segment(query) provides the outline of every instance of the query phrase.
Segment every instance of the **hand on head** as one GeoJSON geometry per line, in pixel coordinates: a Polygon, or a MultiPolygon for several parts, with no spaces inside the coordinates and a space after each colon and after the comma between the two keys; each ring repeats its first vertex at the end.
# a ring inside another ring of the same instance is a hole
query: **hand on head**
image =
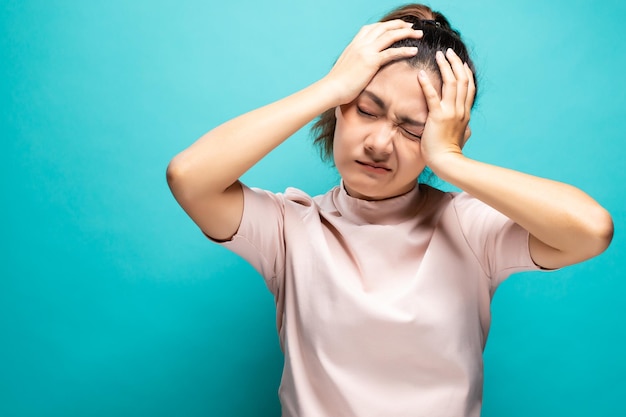
{"type": "Polygon", "coordinates": [[[471,110],[474,100],[476,91],[473,74],[468,65],[459,58],[451,48],[444,52],[437,52],[436,57],[442,80],[441,94],[437,89],[428,73],[423,70],[419,71],[418,81],[425,96],[428,107],[428,116],[422,138],[422,153],[427,163],[431,168],[436,159],[447,154],[460,154],[470,135],[469,123],[471,110]]]}
{"type": "Polygon", "coordinates": [[[393,20],[364,26],[345,49],[329,73],[325,78],[334,84],[338,97],[339,104],[345,104],[355,99],[368,84],[381,67],[395,60],[412,57],[417,53],[417,48],[411,47],[389,48],[393,43],[403,39],[412,38],[420,39],[423,35],[422,31],[413,29],[413,24],[400,20],[393,20]]]}
{"type": "MultiPolygon", "coordinates": [[[[424,151],[430,155],[438,155],[440,150],[455,149],[458,153],[470,136],[469,115],[477,90],[474,65],[459,32],[452,28],[444,16],[426,6],[413,4],[404,6],[391,12],[378,23],[363,27],[344,51],[333,68],[324,79],[333,95],[332,100],[338,104],[346,104],[354,101],[372,81],[382,68],[393,62],[404,61],[415,70],[415,79],[420,70],[425,70],[428,79],[421,81],[415,80],[421,97],[423,88],[429,89],[428,110],[434,111],[429,120],[425,143],[431,145],[424,151]],[[448,54],[448,59],[443,55],[442,51],[448,54]],[[454,52],[445,52],[452,47],[454,52]],[[441,95],[442,86],[446,93],[441,95]],[[439,140],[431,141],[432,136],[439,140]]],[[[321,149],[325,159],[332,160],[334,135],[336,120],[334,109],[330,108],[322,114],[313,127],[315,142],[321,149]]],[[[407,115],[414,119],[416,115],[407,115]]]]}

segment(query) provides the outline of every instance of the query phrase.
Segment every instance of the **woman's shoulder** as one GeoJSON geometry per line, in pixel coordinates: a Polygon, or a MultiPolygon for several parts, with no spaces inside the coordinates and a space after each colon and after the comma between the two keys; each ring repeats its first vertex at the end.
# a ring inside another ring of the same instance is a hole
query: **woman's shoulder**
{"type": "Polygon", "coordinates": [[[424,184],[420,184],[420,191],[432,205],[451,205],[456,208],[483,207],[489,207],[486,204],[464,191],[445,191],[430,185],[424,184]]]}
{"type": "Polygon", "coordinates": [[[309,207],[313,206],[314,202],[314,198],[306,192],[298,188],[292,187],[288,187],[284,192],[284,197],[286,201],[294,204],[302,206],[309,207]]]}
{"type": "Polygon", "coordinates": [[[420,184],[420,191],[425,196],[423,210],[443,213],[449,211],[452,216],[461,222],[471,221],[479,217],[501,216],[496,210],[470,194],[463,191],[445,191],[428,185],[420,184]]]}
{"type": "Polygon", "coordinates": [[[256,187],[250,187],[243,185],[244,189],[244,195],[253,195],[257,198],[266,199],[270,199],[284,206],[303,207],[313,207],[319,205],[318,203],[324,200],[326,196],[330,194],[334,189],[329,190],[327,193],[313,197],[305,191],[295,187],[288,187],[282,192],[277,192],[262,188],[256,187]]]}
{"type": "Polygon", "coordinates": [[[421,199],[425,205],[430,206],[440,206],[438,207],[449,205],[458,194],[457,192],[445,191],[430,185],[421,183],[417,186],[419,186],[419,192],[422,197],[421,199]]]}

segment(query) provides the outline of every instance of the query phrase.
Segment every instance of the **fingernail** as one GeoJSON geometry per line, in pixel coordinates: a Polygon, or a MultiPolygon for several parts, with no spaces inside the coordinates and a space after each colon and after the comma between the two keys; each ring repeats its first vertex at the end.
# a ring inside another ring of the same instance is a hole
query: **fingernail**
{"type": "Polygon", "coordinates": [[[447,53],[452,55],[456,55],[453,49],[452,48],[448,48],[447,51],[447,53]]]}
{"type": "Polygon", "coordinates": [[[422,78],[427,78],[427,75],[425,71],[424,70],[420,70],[419,72],[419,76],[422,78]]]}

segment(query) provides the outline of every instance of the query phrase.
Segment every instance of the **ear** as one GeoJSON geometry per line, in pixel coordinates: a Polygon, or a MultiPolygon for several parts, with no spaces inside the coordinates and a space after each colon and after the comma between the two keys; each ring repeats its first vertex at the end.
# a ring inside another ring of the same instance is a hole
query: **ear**
{"type": "Polygon", "coordinates": [[[466,127],[464,134],[463,140],[461,148],[463,148],[468,141],[471,135],[471,129],[469,125],[469,123],[466,127]]]}
{"type": "Polygon", "coordinates": [[[344,113],[352,103],[349,103],[341,105],[335,107],[335,117],[337,120],[344,117],[344,113]]]}

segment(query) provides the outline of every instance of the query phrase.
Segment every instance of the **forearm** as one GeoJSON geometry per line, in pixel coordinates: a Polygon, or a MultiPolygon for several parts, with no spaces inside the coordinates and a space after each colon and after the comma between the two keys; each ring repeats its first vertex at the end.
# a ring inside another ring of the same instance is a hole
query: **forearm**
{"type": "Polygon", "coordinates": [[[268,153],[317,116],[326,110],[336,105],[331,83],[321,80],[300,91],[280,100],[235,118],[219,126],[205,134],[188,148],[176,156],[170,164],[169,171],[177,171],[172,176],[185,179],[177,184],[172,184],[174,192],[183,192],[187,195],[192,195],[222,192],[268,153]]]}
{"type": "Polygon", "coordinates": [[[463,62],[449,49],[445,55],[440,52],[436,55],[443,85],[439,91],[423,70],[418,78],[428,105],[429,112],[421,143],[421,150],[427,166],[439,177],[465,191],[507,216],[530,233],[530,253],[536,263],[546,268],[556,268],[585,260],[604,251],[612,240],[613,228],[612,219],[606,210],[585,193],[572,186],[472,160],[463,155],[462,149],[470,134],[468,125],[475,92],[474,77],[467,64],[463,62]]]}
{"type": "Polygon", "coordinates": [[[573,186],[472,160],[460,154],[453,154],[438,162],[433,171],[444,180],[465,191],[504,214],[524,228],[539,241],[559,252],[554,264],[542,266],[555,267],[584,260],[601,253],[608,245],[612,237],[613,227],[611,218],[607,211],[589,196],[573,186]]]}

